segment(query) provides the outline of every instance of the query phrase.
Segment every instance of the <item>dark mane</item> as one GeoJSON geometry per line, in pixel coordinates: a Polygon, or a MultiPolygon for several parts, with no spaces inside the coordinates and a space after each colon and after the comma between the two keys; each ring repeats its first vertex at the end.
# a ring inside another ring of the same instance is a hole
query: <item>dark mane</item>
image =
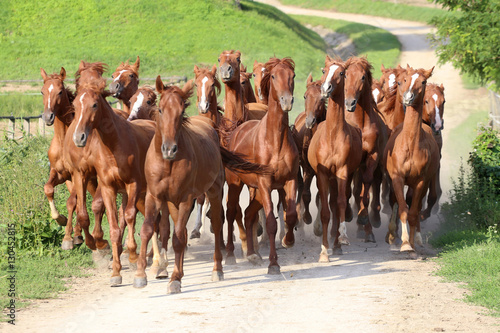
{"type": "Polygon", "coordinates": [[[277,65],[282,64],[288,67],[293,71],[294,71],[295,65],[294,61],[290,58],[288,57],[280,59],[275,57],[273,57],[264,65],[265,67],[265,73],[263,77],[262,78],[261,85],[261,89],[265,97],[269,95],[270,83],[271,72],[277,65]]]}

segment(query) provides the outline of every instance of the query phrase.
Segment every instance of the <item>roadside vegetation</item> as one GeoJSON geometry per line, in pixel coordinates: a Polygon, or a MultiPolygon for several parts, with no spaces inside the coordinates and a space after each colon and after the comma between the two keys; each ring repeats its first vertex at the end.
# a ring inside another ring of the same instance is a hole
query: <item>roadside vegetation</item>
{"type": "Polygon", "coordinates": [[[450,193],[450,201],[442,205],[443,220],[438,231],[437,237],[430,241],[432,245],[442,250],[437,261],[440,267],[437,273],[448,281],[465,282],[465,287],[472,292],[465,298],[470,302],[487,307],[493,315],[500,316],[500,259],[500,203],[500,138],[499,133],[488,128],[480,128],[480,133],[473,142],[473,147],[466,165],[462,167],[450,193]]]}
{"type": "MultiPolygon", "coordinates": [[[[399,56],[399,42],[388,34],[372,27],[340,21],[323,20],[318,21],[305,17],[290,17],[269,6],[249,1],[241,1],[241,11],[226,1],[216,0],[200,2],[196,0],[155,2],[150,0],[117,4],[96,2],[88,0],[73,4],[54,0],[45,2],[33,1],[17,2],[11,1],[0,9],[3,18],[0,22],[0,43],[5,51],[0,54],[0,77],[7,79],[39,79],[40,66],[50,73],[59,71],[64,66],[70,79],[81,60],[107,62],[111,71],[123,61],[141,59],[140,78],[154,78],[158,75],[192,77],[193,64],[211,66],[217,63],[218,54],[227,49],[242,50],[242,62],[251,69],[255,60],[264,61],[275,55],[279,57],[291,56],[296,63],[295,96],[303,96],[306,77],[310,72],[318,79],[324,63],[326,45],[319,35],[305,27],[300,23],[320,24],[348,35],[353,39],[359,52],[367,56],[377,70],[382,62],[386,65],[396,63],[399,56]]],[[[93,265],[90,252],[84,245],[72,251],[61,251],[60,246],[65,231],[51,219],[50,210],[42,188],[50,174],[47,153],[51,138],[25,136],[22,140],[4,140],[0,146],[0,271],[7,272],[8,242],[5,231],[12,222],[16,227],[16,305],[28,304],[30,299],[53,297],[67,288],[66,283],[72,276],[86,276],[93,265]]],[[[0,96],[0,116],[24,116],[40,114],[42,107],[41,95],[28,96],[12,93],[7,96],[0,96]]],[[[67,189],[62,185],[57,187],[54,195],[56,207],[66,216],[67,189]]],[[[303,98],[296,98],[296,104],[290,116],[290,122],[303,110],[303,98]]],[[[6,293],[0,293],[0,303],[4,308],[10,300],[6,293]]],[[[109,239],[109,227],[104,216],[103,226],[105,238],[109,239]]],[[[0,281],[0,290],[7,290],[7,281],[3,277],[0,281]]],[[[93,221],[89,194],[88,206],[92,229],[93,221]]],[[[41,86],[34,84],[30,92],[39,93],[41,86]]],[[[136,230],[140,230],[142,217],[139,213],[136,230]]],[[[140,84],[153,84],[142,79],[140,84]]]]}

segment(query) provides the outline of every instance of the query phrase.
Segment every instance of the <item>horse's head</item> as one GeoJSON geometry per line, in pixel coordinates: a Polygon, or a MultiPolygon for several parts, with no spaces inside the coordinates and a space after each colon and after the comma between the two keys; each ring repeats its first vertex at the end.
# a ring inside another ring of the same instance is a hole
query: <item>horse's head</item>
{"type": "Polygon", "coordinates": [[[231,51],[226,51],[222,52],[218,59],[221,79],[224,83],[235,82],[240,79],[240,73],[241,55],[240,51],[229,50],[231,51]]]}
{"type": "Polygon", "coordinates": [[[372,84],[372,93],[374,100],[375,103],[377,104],[383,101],[385,97],[385,93],[383,90],[381,82],[378,80],[374,80],[372,84]]]}
{"type": "Polygon", "coordinates": [[[265,70],[265,67],[263,63],[257,62],[255,59],[253,67],[253,73],[252,75],[254,79],[254,84],[256,92],[256,94],[259,98],[259,102],[263,103],[266,99],[266,97],[262,94],[261,85],[262,78],[264,74],[265,70]]]}
{"type": "Polygon", "coordinates": [[[321,81],[319,80],[314,82],[311,73],[307,79],[307,86],[306,91],[304,95],[305,103],[305,112],[306,118],[305,122],[306,128],[310,129],[318,122],[325,118],[326,113],[325,100],[322,96],[321,91],[321,81]]]}
{"type": "Polygon", "coordinates": [[[424,100],[424,111],[422,117],[424,122],[430,125],[434,133],[434,134],[438,134],[444,127],[444,119],[443,119],[445,99],[444,94],[444,85],[439,86],[436,84],[428,84],[425,91],[424,100]]]}
{"type": "Polygon", "coordinates": [[[113,81],[112,82],[109,87],[110,92],[114,95],[115,98],[124,99],[128,99],[137,91],[139,84],[139,74],[140,60],[138,55],[135,64],[129,64],[129,62],[123,62],[118,66],[116,70],[111,77],[113,81]]]}
{"type": "Polygon", "coordinates": [[[408,66],[407,65],[406,73],[400,85],[401,89],[403,92],[403,106],[414,106],[421,105],[424,97],[427,80],[432,74],[434,67],[430,70],[418,69],[414,69],[408,66]]]}
{"type": "Polygon", "coordinates": [[[75,116],[76,126],[73,135],[73,141],[77,147],[85,147],[87,143],[89,135],[94,128],[105,125],[101,120],[102,113],[104,108],[111,108],[105,98],[111,94],[105,90],[106,83],[101,80],[97,80],[81,85],[73,103],[75,110],[75,116]]]}
{"type": "Polygon", "coordinates": [[[391,91],[395,91],[393,90],[397,88],[398,79],[397,81],[398,76],[405,72],[405,69],[400,66],[399,64],[397,68],[385,68],[383,64],[381,66],[381,70],[382,74],[380,79],[380,83],[382,87],[384,95],[390,95],[391,91]]]}
{"type": "Polygon", "coordinates": [[[78,92],[80,85],[88,83],[99,80],[106,82],[105,78],[103,78],[103,73],[107,71],[108,66],[105,63],[99,62],[90,63],[82,60],[79,65],[79,68],[76,73],[75,76],[76,79],[75,82],[76,91],[78,92]]]}
{"type": "Polygon", "coordinates": [[[326,54],[325,66],[322,70],[323,74],[321,78],[321,93],[323,98],[327,98],[339,89],[342,89],[343,94],[344,83],[345,71],[344,63],[339,59],[333,59],[326,54]]]}
{"type": "Polygon", "coordinates": [[[345,84],[344,88],[345,94],[345,106],[347,111],[354,112],[359,98],[362,93],[365,89],[371,89],[372,79],[371,71],[373,67],[372,66],[365,57],[350,57],[345,63],[345,84]]]}
{"type": "Polygon", "coordinates": [[[252,77],[252,73],[247,72],[247,68],[245,66],[241,65],[240,72],[240,84],[241,84],[243,88],[250,85],[250,80],[252,77]]]}
{"type": "Polygon", "coordinates": [[[153,89],[146,87],[140,87],[136,92],[130,99],[131,111],[127,121],[131,121],[135,119],[150,119],[150,113],[153,108],[155,108],[157,96],[153,89]]]}
{"type": "Polygon", "coordinates": [[[197,94],[197,105],[198,109],[201,114],[206,114],[209,110],[211,101],[217,101],[217,97],[220,93],[221,89],[221,85],[216,76],[217,68],[215,64],[211,69],[205,68],[199,68],[195,64],[194,68],[195,78],[194,84],[196,88],[197,94]]]}
{"type": "Polygon", "coordinates": [[[61,112],[59,107],[65,98],[68,103],[68,95],[63,93],[65,92],[64,80],[66,77],[66,72],[62,66],[59,74],[47,75],[44,69],[40,69],[41,73],[44,83],[41,92],[43,98],[44,110],[42,114],[42,118],[45,122],[47,126],[53,125],[56,116],[58,111],[61,112]]]}
{"type": "Polygon", "coordinates": [[[294,85],[295,71],[294,73],[295,64],[291,58],[285,58],[281,59],[275,58],[271,58],[265,65],[265,73],[261,83],[261,87],[265,95],[267,95],[269,99],[278,102],[281,108],[285,112],[292,110],[294,99],[293,95],[294,89],[294,85]]]}
{"type": "Polygon", "coordinates": [[[158,129],[161,136],[161,150],[163,158],[167,160],[171,160],[175,159],[178,149],[178,136],[183,125],[189,118],[185,115],[185,110],[189,105],[189,99],[193,92],[193,81],[191,80],[186,83],[182,89],[175,86],[164,86],[159,75],[156,80],[156,91],[160,94],[159,107],[159,114],[156,120],[158,129]]]}

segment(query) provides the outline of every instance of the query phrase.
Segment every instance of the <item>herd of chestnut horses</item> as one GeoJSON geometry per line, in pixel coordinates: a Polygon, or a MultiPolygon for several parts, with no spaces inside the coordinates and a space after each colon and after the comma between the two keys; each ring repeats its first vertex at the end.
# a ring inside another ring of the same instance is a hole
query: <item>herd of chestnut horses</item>
{"type": "Polygon", "coordinates": [[[344,61],[327,55],[321,78],[315,82],[309,74],[305,95],[305,110],[297,116],[294,125],[288,121],[294,103],[295,65],[291,58],[271,58],[265,63],[254,62],[252,73],[242,65],[240,51],[231,50],[220,53],[217,64],[210,68],[194,66],[195,78],[181,86],[164,84],[159,75],[154,86],[139,86],[140,57],[134,63],[122,62],[111,77],[109,86],[104,75],[108,65],[82,61],[76,74],[75,91],[65,86],[66,71],[62,67],[59,73],[48,74],[42,69],[44,111],[42,117],[46,124],[54,127],[54,135],[49,149],[50,175],[44,189],[50,205],[52,218],[66,230],[61,248],[68,249],[84,242],[93,252],[93,260],[103,260],[111,249],[101,227],[103,213],[107,215],[110,231],[112,266],[111,286],[122,284],[120,256],[125,242],[130,265],[137,268],[133,287],[147,286],[146,270],[148,257],[153,256],[149,273],[157,278],[167,278],[167,246],[171,233],[175,262],[167,293],[181,292],[184,253],[187,243],[187,221],[195,206],[199,218],[190,237],[200,237],[200,227],[208,211],[215,242],[213,281],[223,280],[222,251],[226,251],[226,264],[235,264],[233,233],[236,219],[244,255],[251,263],[261,263],[257,233],[262,229],[269,242],[269,274],[280,274],[275,240],[278,228],[273,208],[278,205],[284,222],[281,245],[290,248],[294,243],[294,230],[298,223],[313,223],[310,210],[312,178],[316,175],[318,216],[314,224],[314,234],[323,237],[319,262],[329,262],[329,241],[333,242],[333,254],[342,254],[342,245],[349,245],[346,225],[356,212],[357,236],[368,242],[376,242],[371,228],[381,226],[381,208],[391,216],[386,241],[393,246],[401,242],[400,251],[415,251],[415,244],[422,245],[419,222],[429,217],[441,193],[439,182],[440,154],[442,143],[444,87],[429,82],[433,69],[415,69],[411,67],[383,68],[380,80],[372,78],[372,67],[365,57],[352,57],[344,61]],[[70,194],[67,203],[67,217],[58,213],[54,203],[54,187],[65,182],[70,194]],[[139,253],[134,237],[136,216],[139,211],[144,215],[139,253]],[[87,190],[91,194],[95,225],[91,234],[86,204],[87,190]],[[189,117],[185,113],[195,92],[198,115],[189,117]],[[248,188],[249,204],[243,211],[240,206],[240,194],[244,187],[248,188]],[[113,108],[106,98],[112,96],[120,100],[122,109],[113,108]],[[272,203],[271,190],[278,190],[279,202],[272,203]],[[228,237],[224,243],[222,227],[226,220],[228,237]],[[218,99],[222,89],[221,83],[225,85],[223,103],[218,99]],[[225,211],[223,205],[224,189],[228,190],[225,211]],[[122,204],[117,206],[117,194],[122,194],[122,204]],[[148,253],[148,243],[152,239],[152,253],[148,253]],[[123,243],[124,229],[128,228],[127,239],[123,243]],[[399,220],[402,224],[400,241],[398,234],[399,220]],[[170,217],[175,230],[170,231],[170,217]],[[348,200],[354,196],[352,208],[348,200]],[[71,222],[76,211],[76,223],[71,222]]]}

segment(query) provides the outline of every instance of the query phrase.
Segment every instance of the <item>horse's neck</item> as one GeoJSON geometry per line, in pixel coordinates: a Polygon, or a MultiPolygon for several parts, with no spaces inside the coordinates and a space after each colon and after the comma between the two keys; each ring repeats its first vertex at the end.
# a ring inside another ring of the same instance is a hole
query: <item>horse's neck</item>
{"type": "Polygon", "coordinates": [[[96,129],[99,133],[100,140],[108,147],[112,150],[112,149],[116,144],[120,134],[117,129],[116,123],[122,121],[128,122],[126,120],[114,112],[110,105],[104,100],[103,104],[105,103],[101,111],[101,115],[99,120],[99,124],[96,129]]]}
{"type": "Polygon", "coordinates": [[[247,103],[255,103],[257,102],[256,97],[252,88],[250,85],[250,82],[248,82],[248,86],[245,87],[246,92],[245,93],[246,97],[247,95],[247,103]]]}
{"type": "Polygon", "coordinates": [[[422,131],[422,104],[415,106],[406,106],[406,112],[402,131],[400,135],[403,139],[406,144],[411,150],[418,149],[422,131]]]}
{"type": "Polygon", "coordinates": [[[345,125],[345,114],[344,91],[343,86],[336,89],[337,92],[333,95],[329,96],[327,112],[326,117],[326,126],[327,130],[333,135],[340,133],[339,130],[342,131],[345,125]]]}
{"type": "Polygon", "coordinates": [[[233,121],[244,120],[244,103],[242,90],[241,85],[238,80],[238,82],[225,83],[225,99],[224,97],[225,116],[229,119],[233,121]]]}
{"type": "Polygon", "coordinates": [[[265,117],[266,117],[265,128],[266,126],[266,142],[273,146],[275,151],[279,151],[284,141],[288,139],[288,134],[287,130],[288,128],[289,118],[288,113],[283,111],[278,101],[271,99],[270,98],[268,111],[265,117]],[[281,124],[278,127],[277,124],[281,124]]]}
{"type": "Polygon", "coordinates": [[[58,137],[61,142],[63,142],[66,133],[73,119],[72,109],[72,105],[70,104],[69,99],[67,93],[65,93],[60,105],[60,109],[55,117],[54,122],[54,138],[58,137]]]}
{"type": "Polygon", "coordinates": [[[398,90],[394,107],[394,113],[393,117],[394,127],[395,127],[403,122],[405,118],[405,113],[404,108],[402,102],[402,98],[398,90]]]}
{"type": "Polygon", "coordinates": [[[221,120],[221,116],[218,110],[217,99],[217,98],[214,93],[214,95],[209,102],[210,103],[210,107],[208,111],[204,116],[205,116],[213,121],[215,125],[219,125],[221,120]]]}

